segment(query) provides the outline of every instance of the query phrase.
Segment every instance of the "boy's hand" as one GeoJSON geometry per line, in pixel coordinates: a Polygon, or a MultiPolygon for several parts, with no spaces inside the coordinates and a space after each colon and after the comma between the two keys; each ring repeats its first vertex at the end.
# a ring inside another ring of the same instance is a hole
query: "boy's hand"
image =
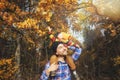
{"type": "Polygon", "coordinates": [[[81,47],[77,44],[75,44],[75,47],[79,48],[81,47]]]}
{"type": "Polygon", "coordinates": [[[51,29],[49,25],[47,28],[49,31],[50,33],[52,31],[52,27],[51,29]]]}

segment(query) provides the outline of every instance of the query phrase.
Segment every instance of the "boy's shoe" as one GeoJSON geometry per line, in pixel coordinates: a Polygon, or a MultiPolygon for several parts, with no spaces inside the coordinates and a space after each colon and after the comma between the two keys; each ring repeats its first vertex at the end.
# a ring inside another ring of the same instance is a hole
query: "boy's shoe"
{"type": "Polygon", "coordinates": [[[75,76],[76,80],[80,80],[79,76],[76,71],[73,71],[73,75],[75,76]]]}

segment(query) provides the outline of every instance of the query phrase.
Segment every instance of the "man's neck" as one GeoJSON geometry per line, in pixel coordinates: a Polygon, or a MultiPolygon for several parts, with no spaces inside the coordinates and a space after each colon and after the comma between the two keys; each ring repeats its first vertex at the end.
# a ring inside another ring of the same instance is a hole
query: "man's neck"
{"type": "Polygon", "coordinates": [[[64,56],[58,56],[58,61],[65,62],[64,56]]]}

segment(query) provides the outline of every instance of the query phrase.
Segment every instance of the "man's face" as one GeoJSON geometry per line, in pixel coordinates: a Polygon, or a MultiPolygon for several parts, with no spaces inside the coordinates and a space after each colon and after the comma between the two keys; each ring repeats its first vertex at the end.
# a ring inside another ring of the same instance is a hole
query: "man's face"
{"type": "Polygon", "coordinates": [[[67,55],[67,47],[63,44],[59,44],[56,51],[57,51],[56,54],[59,55],[67,55]]]}

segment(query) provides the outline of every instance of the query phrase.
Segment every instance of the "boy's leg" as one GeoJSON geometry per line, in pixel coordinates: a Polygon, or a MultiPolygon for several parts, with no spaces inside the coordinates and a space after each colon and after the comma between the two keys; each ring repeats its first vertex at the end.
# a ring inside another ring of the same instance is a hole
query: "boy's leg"
{"type": "Polygon", "coordinates": [[[56,55],[52,55],[50,58],[50,65],[53,63],[57,63],[58,59],[56,55]]]}
{"type": "Polygon", "coordinates": [[[71,56],[69,55],[66,56],[66,61],[70,67],[71,70],[75,70],[76,68],[76,66],[71,56]]]}
{"type": "Polygon", "coordinates": [[[74,77],[75,75],[76,80],[80,80],[80,79],[76,71],[76,66],[71,56],[69,55],[66,56],[66,61],[70,67],[70,69],[72,70],[74,77]]]}

